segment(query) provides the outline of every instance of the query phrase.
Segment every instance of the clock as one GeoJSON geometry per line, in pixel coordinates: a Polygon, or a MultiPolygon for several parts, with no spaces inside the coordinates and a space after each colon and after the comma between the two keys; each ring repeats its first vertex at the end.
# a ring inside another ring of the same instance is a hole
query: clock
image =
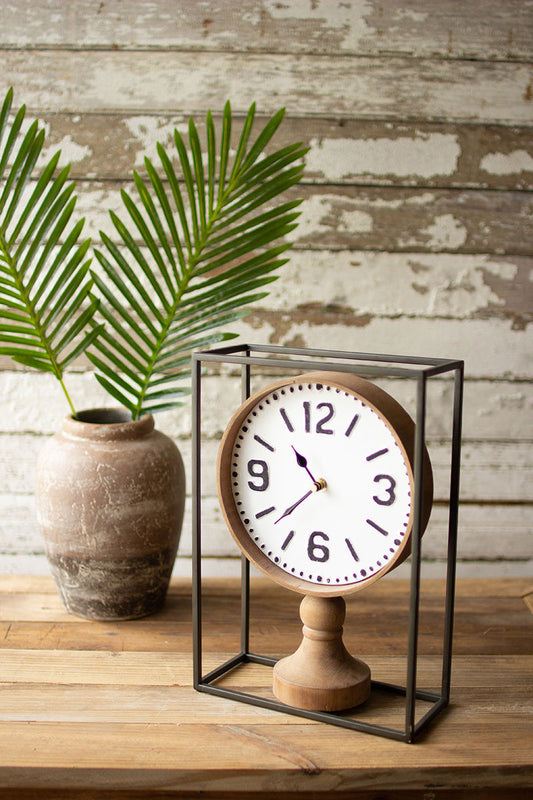
{"type": "MultiPolygon", "coordinates": [[[[361,703],[370,692],[370,672],[365,664],[349,655],[342,644],[343,595],[358,591],[382,577],[409,556],[414,514],[414,423],[402,406],[374,383],[348,373],[316,372],[283,379],[250,396],[238,409],[227,426],[220,445],[217,466],[218,495],[228,529],[247,558],[275,581],[306,596],[301,606],[305,635],[298,652],[277,663],[274,673],[274,692],[281,701],[309,709],[336,710],[361,703]]],[[[429,456],[425,454],[423,470],[422,530],[426,526],[431,508],[433,483],[429,456]]]]}

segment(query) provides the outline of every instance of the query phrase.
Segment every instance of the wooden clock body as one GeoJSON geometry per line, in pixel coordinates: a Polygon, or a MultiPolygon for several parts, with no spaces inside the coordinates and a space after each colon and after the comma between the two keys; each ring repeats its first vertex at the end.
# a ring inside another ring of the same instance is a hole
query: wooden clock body
{"type": "MultiPolygon", "coordinates": [[[[378,386],[353,374],[329,372],[309,373],[282,380],[260,390],[245,401],[231,419],[222,438],[217,463],[217,483],[221,507],[230,532],[246,557],[273,580],[305,596],[302,602],[303,640],[296,653],[278,662],[274,669],[273,692],[281,701],[300,708],[331,711],[350,708],[366,700],[370,692],[370,669],[346,651],[341,637],[346,605],[342,596],[359,590],[375,581],[403,561],[410,553],[414,506],[414,423],[403,407],[378,386]],[[345,475],[341,532],[325,533],[324,500],[332,522],[335,518],[336,480],[328,482],[331,475],[345,475]],[[337,435],[346,455],[347,464],[321,464],[319,444],[329,445],[337,435]],[[380,443],[361,452],[359,431],[366,424],[373,427],[380,443]],[[284,472],[274,495],[268,464],[276,457],[277,473],[281,462],[284,472]],[[345,482],[353,478],[354,484],[353,521],[362,513],[358,528],[352,524],[345,482]],[[264,433],[261,423],[262,416],[275,415],[278,434],[264,433]],[[322,506],[322,530],[309,533],[314,511],[322,506]],[[366,485],[371,497],[357,504],[358,484],[366,485]],[[365,539],[372,544],[372,556],[363,557],[365,539]],[[300,555],[292,561],[287,553],[298,546],[300,555]],[[308,520],[305,533],[298,529],[298,519],[308,520]],[[314,449],[306,447],[311,438],[301,433],[314,434],[314,449]],[[394,521],[383,523],[390,515],[394,521]]],[[[426,452],[423,481],[423,530],[431,512],[433,485],[430,462],[426,452]]]]}

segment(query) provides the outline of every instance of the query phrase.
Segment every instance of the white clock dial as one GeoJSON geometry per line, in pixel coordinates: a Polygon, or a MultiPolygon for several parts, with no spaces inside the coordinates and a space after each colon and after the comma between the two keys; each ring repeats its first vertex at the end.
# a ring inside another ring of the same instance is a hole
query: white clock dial
{"type": "Polygon", "coordinates": [[[257,549],[278,569],[298,580],[320,587],[347,587],[367,581],[390,569],[404,548],[410,531],[412,516],[412,473],[403,444],[382,414],[355,392],[323,382],[303,381],[277,386],[248,409],[232,441],[230,464],[232,498],[241,528],[239,540],[242,545],[244,531],[249,538],[248,553],[257,549]]]}

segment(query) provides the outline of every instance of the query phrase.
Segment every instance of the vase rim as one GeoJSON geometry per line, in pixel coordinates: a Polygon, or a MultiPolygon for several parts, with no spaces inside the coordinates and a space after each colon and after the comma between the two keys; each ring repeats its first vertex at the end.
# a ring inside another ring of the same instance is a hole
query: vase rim
{"type": "Polygon", "coordinates": [[[123,439],[135,439],[150,433],[155,426],[152,414],[145,414],[137,420],[131,420],[131,412],[124,408],[116,408],[104,407],[85,409],[79,412],[75,418],[71,413],[63,421],[63,433],[70,437],[77,438],[109,441],[123,439]]]}

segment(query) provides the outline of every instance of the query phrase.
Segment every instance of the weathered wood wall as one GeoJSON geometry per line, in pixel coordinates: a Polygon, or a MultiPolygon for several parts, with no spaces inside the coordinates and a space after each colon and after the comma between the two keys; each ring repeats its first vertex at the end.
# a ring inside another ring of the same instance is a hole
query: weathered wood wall
{"type": "MultiPolygon", "coordinates": [[[[240,325],[244,341],[460,358],[466,361],[465,411],[460,553],[462,574],[532,574],[532,371],[531,351],[533,229],[531,223],[533,172],[533,4],[524,0],[457,2],[450,0],[150,0],[6,0],[0,11],[0,92],[13,85],[17,100],[48,127],[48,154],[60,146],[78,181],[80,204],[92,236],[110,228],[106,211],[120,207],[119,193],[134,167],[143,170],[143,154],[154,155],[156,141],[167,143],[190,114],[219,113],[228,97],[235,112],[243,113],[254,99],[265,117],[284,105],[288,114],[276,142],[303,140],[311,146],[301,193],[305,200],[291,260],[268,298],[240,325]]],[[[33,510],[32,488],[35,457],[46,436],[57,429],[67,409],[53,381],[2,361],[0,365],[0,571],[47,571],[33,510]]],[[[215,502],[212,472],[218,437],[225,421],[214,410],[238,401],[238,391],[230,375],[209,380],[205,444],[205,510],[212,572],[228,572],[235,562],[215,502]]],[[[430,444],[440,500],[446,495],[446,416],[449,412],[449,387],[441,383],[434,394],[430,444]]],[[[106,401],[82,363],[69,377],[69,385],[80,408],[106,401]]],[[[189,464],[190,411],[162,415],[159,426],[176,437],[189,464]]],[[[425,552],[431,570],[443,556],[444,507],[436,507],[425,552]]],[[[190,567],[190,520],[188,516],[177,571],[185,574],[190,567]]]]}

